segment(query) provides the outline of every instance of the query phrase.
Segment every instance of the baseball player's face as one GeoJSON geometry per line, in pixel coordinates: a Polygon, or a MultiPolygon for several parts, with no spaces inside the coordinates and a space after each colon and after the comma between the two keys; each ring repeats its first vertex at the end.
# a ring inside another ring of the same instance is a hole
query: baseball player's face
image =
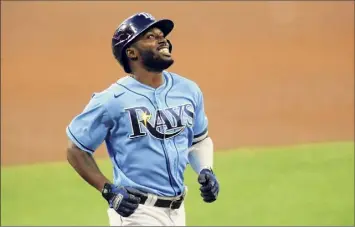
{"type": "Polygon", "coordinates": [[[168,68],[172,65],[174,61],[169,50],[169,44],[164,36],[163,32],[157,28],[152,28],[142,35],[133,46],[137,53],[137,59],[141,61],[143,67],[150,71],[160,72],[168,68]]]}

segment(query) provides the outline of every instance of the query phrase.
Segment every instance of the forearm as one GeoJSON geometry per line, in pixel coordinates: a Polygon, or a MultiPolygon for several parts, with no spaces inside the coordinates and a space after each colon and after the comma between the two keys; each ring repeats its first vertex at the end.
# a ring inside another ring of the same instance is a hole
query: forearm
{"type": "Polygon", "coordinates": [[[70,164],[81,177],[88,183],[99,191],[101,191],[105,183],[110,183],[110,181],[104,176],[100,170],[91,154],[81,150],[73,144],[68,147],[67,153],[67,157],[68,161],[70,164]]]}
{"type": "Polygon", "coordinates": [[[211,138],[207,136],[207,138],[200,142],[194,145],[189,149],[189,153],[188,158],[191,166],[196,173],[199,174],[202,169],[207,168],[213,168],[213,143],[211,138]]]}

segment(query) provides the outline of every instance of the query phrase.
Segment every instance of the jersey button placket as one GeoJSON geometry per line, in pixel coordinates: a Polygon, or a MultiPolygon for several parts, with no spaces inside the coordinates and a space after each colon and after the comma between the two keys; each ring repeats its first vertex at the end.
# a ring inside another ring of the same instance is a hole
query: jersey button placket
{"type": "MultiPolygon", "coordinates": [[[[164,139],[163,142],[166,149],[166,154],[168,157],[170,169],[169,171],[175,170],[176,168],[176,158],[175,156],[172,160],[171,158],[172,158],[170,154],[169,150],[171,150],[171,145],[168,141],[164,139]]],[[[156,104],[158,109],[161,110],[165,107],[164,106],[159,98],[159,94],[160,95],[156,90],[154,94],[156,104]]],[[[163,127],[163,130],[162,132],[165,136],[166,131],[165,127],[163,127]]],[[[173,177],[173,175],[176,175],[176,172],[170,176],[173,177]]],[[[173,178],[172,180],[175,182],[175,181],[173,178]]]]}
{"type": "MultiPolygon", "coordinates": [[[[167,163],[170,163],[167,166],[169,174],[169,178],[171,178],[172,177],[171,172],[171,164],[168,152],[166,148],[166,143],[165,139],[161,141],[163,148],[165,154],[167,159],[167,163]]],[[[154,105],[155,105],[157,110],[161,110],[161,104],[159,99],[159,95],[157,91],[158,90],[155,90],[154,95],[154,105]]],[[[163,126],[163,130],[162,132],[165,136],[165,130],[163,126]]],[[[169,179],[169,180],[173,180],[174,181],[173,179],[169,179]]],[[[172,185],[171,185],[172,187],[174,186],[172,185]]],[[[157,123],[156,121],[155,124],[157,123]]],[[[174,188],[173,190],[175,191],[174,188]]]]}

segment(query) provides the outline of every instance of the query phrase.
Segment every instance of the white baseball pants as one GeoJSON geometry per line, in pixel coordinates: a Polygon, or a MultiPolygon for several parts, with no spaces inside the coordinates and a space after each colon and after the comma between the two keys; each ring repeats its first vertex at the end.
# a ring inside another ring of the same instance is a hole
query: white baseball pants
{"type": "Polygon", "coordinates": [[[181,205],[179,209],[174,209],[157,207],[153,206],[157,198],[157,197],[148,193],[148,198],[144,204],[140,204],[136,210],[131,216],[127,217],[123,217],[119,215],[116,211],[111,208],[107,209],[109,221],[110,226],[186,226],[186,220],[184,202],[181,205]]]}

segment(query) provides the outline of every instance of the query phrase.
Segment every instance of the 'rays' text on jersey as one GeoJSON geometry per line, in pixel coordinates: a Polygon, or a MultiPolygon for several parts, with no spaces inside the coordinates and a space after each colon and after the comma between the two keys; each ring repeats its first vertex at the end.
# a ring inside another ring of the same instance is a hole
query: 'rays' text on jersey
{"type": "Polygon", "coordinates": [[[191,127],[193,124],[194,115],[193,106],[190,104],[186,104],[184,105],[156,110],[152,113],[148,108],[143,106],[128,108],[125,109],[129,114],[132,130],[132,134],[128,135],[131,139],[147,135],[147,131],[154,137],[158,139],[168,139],[173,137],[177,135],[183,131],[187,127],[191,127]]]}

